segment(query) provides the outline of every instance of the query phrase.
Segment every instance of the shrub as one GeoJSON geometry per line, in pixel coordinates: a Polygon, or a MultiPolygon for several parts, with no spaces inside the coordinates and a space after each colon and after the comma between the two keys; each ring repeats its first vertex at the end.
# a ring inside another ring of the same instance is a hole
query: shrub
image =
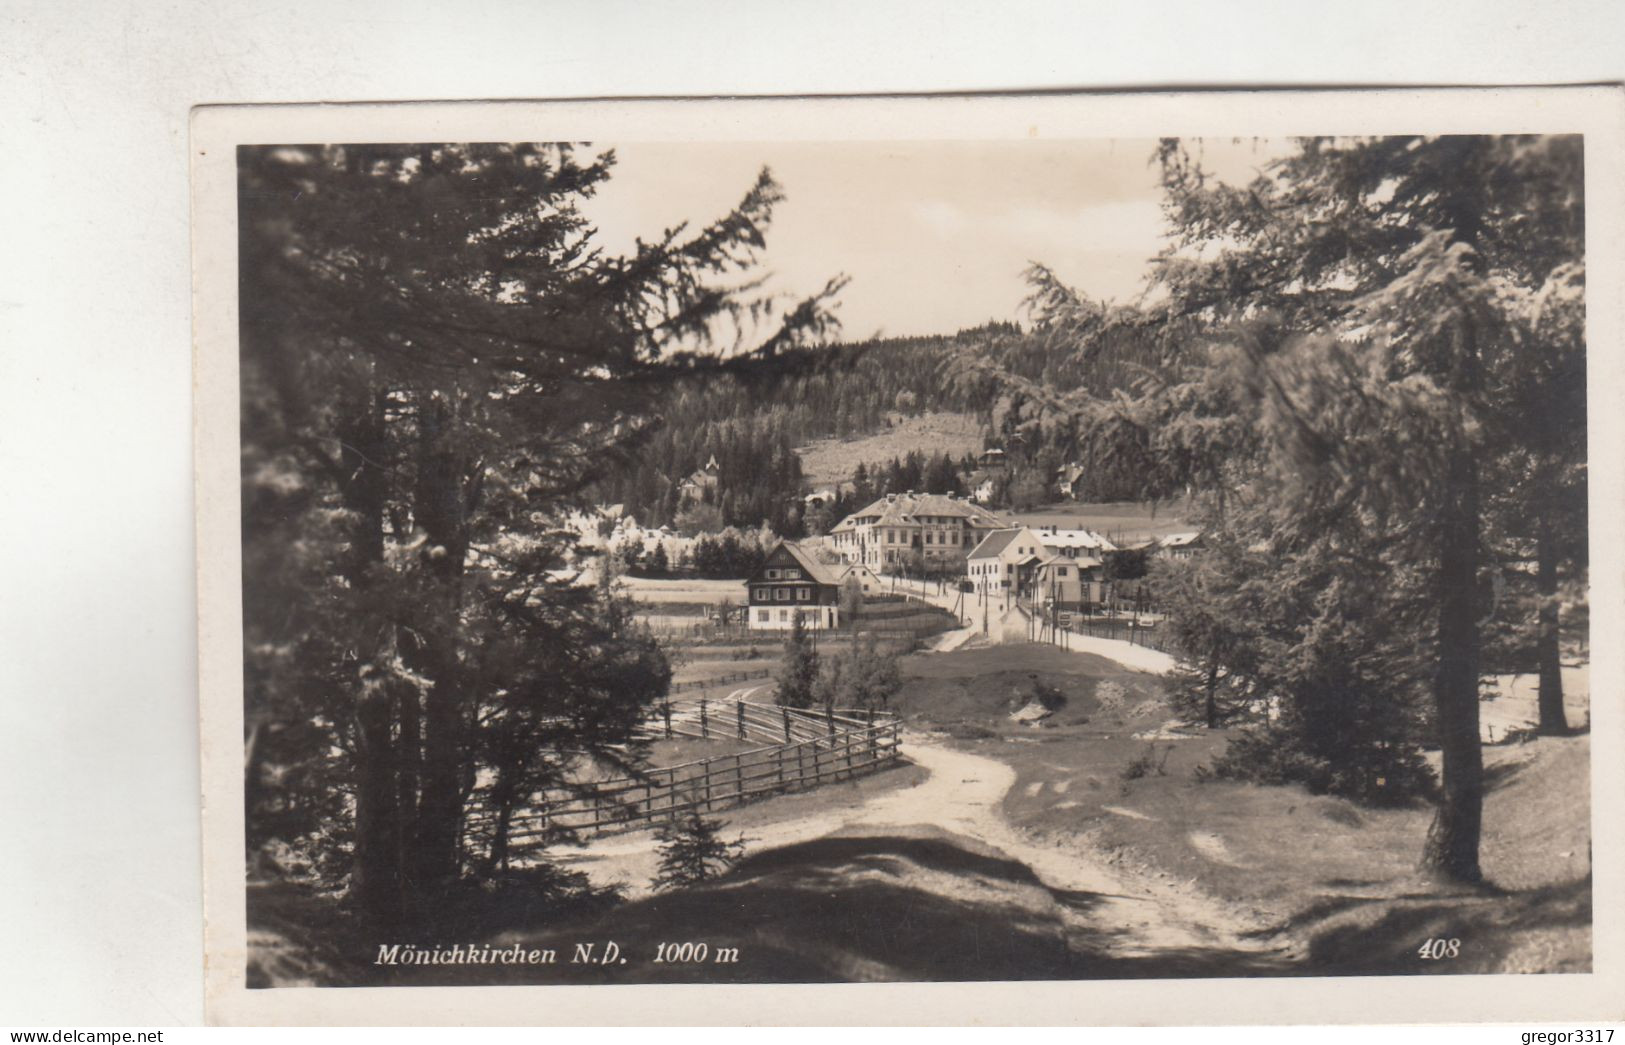
{"type": "Polygon", "coordinates": [[[1239,732],[1212,765],[1208,778],[1278,785],[1301,782],[1311,793],[1333,795],[1371,806],[1400,806],[1434,794],[1435,774],[1415,746],[1399,743],[1384,745],[1347,745],[1337,756],[1317,754],[1277,725],[1265,725],[1239,732]]]}
{"type": "Polygon", "coordinates": [[[1064,692],[1054,685],[1035,679],[1032,685],[1032,699],[1049,712],[1057,712],[1067,705],[1068,699],[1064,692]]]}

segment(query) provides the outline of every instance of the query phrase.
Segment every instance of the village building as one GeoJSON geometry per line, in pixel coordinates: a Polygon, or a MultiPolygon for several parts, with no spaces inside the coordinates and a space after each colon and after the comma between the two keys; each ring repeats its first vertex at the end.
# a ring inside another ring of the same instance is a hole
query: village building
{"type": "Polygon", "coordinates": [[[966,482],[970,498],[979,504],[986,506],[993,502],[997,484],[994,477],[979,469],[968,476],[966,482]]]}
{"type": "Polygon", "coordinates": [[[849,584],[856,584],[865,597],[882,594],[884,590],[884,583],[872,569],[861,563],[854,563],[838,568],[838,579],[843,587],[849,584]]]}
{"type": "Polygon", "coordinates": [[[1164,536],[1157,543],[1155,554],[1158,557],[1180,560],[1189,559],[1202,547],[1200,532],[1187,532],[1164,536]]]}
{"type": "Polygon", "coordinates": [[[1115,551],[1116,547],[1111,541],[1097,532],[1086,529],[1064,529],[1054,526],[1042,526],[1035,531],[1044,547],[1055,555],[1071,559],[1091,558],[1102,559],[1106,552],[1115,551]]]}
{"type": "Polygon", "coordinates": [[[1000,468],[1008,466],[1008,456],[1003,448],[993,447],[984,450],[979,457],[978,462],[982,468],[1000,468]]]}
{"type": "Polygon", "coordinates": [[[1058,490],[1063,497],[1076,499],[1082,491],[1084,472],[1083,468],[1077,464],[1067,464],[1058,469],[1056,478],[1058,490]]]}
{"type": "Polygon", "coordinates": [[[1037,606],[1074,610],[1100,603],[1104,594],[1104,564],[1098,553],[1111,548],[1109,541],[1089,531],[1054,531],[1018,527],[990,532],[969,554],[966,570],[974,592],[985,597],[1019,599],[1037,606]],[[1046,542],[1059,536],[1060,542],[1053,546],[1046,542]]]}
{"type": "Polygon", "coordinates": [[[1035,567],[1047,557],[1039,536],[1027,527],[1013,527],[988,532],[967,556],[967,576],[977,594],[989,596],[1019,596],[1030,587],[1035,567]]]}
{"type": "Polygon", "coordinates": [[[747,624],[751,630],[789,630],[798,616],[804,627],[811,629],[832,629],[839,626],[839,598],[840,582],[834,567],[818,562],[813,552],[791,542],[781,542],[767,555],[762,566],[745,582],[747,590],[747,624]]]}
{"type": "Polygon", "coordinates": [[[1070,611],[1088,608],[1099,604],[1104,598],[1104,564],[1099,558],[1070,558],[1056,555],[1034,566],[1030,595],[1034,603],[1041,607],[1070,611]]]}
{"type": "Polygon", "coordinates": [[[836,490],[830,487],[823,487],[805,495],[803,499],[805,505],[809,508],[821,504],[826,505],[834,503],[838,498],[836,490]]]}
{"type": "Polygon", "coordinates": [[[830,530],[831,545],[845,563],[861,563],[879,572],[906,561],[911,553],[918,552],[928,568],[956,569],[985,533],[1009,525],[1009,521],[982,506],[954,495],[912,494],[887,494],[842,520],[830,530]]]}
{"type": "Polygon", "coordinates": [[[713,453],[705,466],[683,479],[678,486],[679,506],[687,506],[713,500],[720,476],[720,467],[713,453]]]}

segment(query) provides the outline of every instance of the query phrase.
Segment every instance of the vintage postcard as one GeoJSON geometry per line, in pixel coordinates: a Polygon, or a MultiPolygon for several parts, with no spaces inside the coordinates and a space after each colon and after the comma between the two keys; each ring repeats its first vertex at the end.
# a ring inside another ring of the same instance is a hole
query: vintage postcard
{"type": "Polygon", "coordinates": [[[231,1023],[1358,1023],[1621,1018],[1621,751],[1619,607],[1622,93],[1614,88],[207,107],[194,117],[198,505],[210,1018],[231,1023]]]}

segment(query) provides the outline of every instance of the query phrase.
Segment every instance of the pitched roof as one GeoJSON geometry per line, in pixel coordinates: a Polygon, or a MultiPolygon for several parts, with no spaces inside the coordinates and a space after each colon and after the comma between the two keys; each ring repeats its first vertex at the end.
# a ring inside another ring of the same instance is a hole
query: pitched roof
{"type": "Polygon", "coordinates": [[[1198,540],[1201,535],[1197,532],[1188,532],[1184,533],[1172,534],[1162,537],[1159,543],[1164,547],[1180,547],[1190,545],[1198,540]]]}
{"type": "Polygon", "coordinates": [[[836,585],[840,583],[833,568],[818,561],[811,551],[794,542],[785,541],[780,544],[797,562],[810,579],[820,584],[836,585]]]}
{"type": "Polygon", "coordinates": [[[1102,535],[1094,531],[1083,529],[1037,528],[1035,531],[1041,543],[1048,547],[1066,547],[1106,551],[1116,550],[1114,544],[1102,535]]]}
{"type": "Polygon", "coordinates": [[[855,519],[876,517],[876,525],[902,525],[915,523],[920,516],[965,518],[971,525],[985,527],[1007,525],[1007,521],[984,507],[966,499],[937,494],[900,494],[882,496],[864,507],[853,512],[833,528],[837,530],[849,530],[859,525],[855,519]]]}
{"type": "Polygon", "coordinates": [[[997,556],[1023,531],[1022,527],[1011,528],[991,531],[984,537],[968,555],[968,558],[987,558],[997,556]]]}

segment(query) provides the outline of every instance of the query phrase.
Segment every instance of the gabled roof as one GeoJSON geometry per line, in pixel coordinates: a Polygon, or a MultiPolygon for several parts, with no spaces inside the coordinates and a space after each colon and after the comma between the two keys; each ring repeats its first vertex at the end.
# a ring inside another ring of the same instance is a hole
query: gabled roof
{"type": "Polygon", "coordinates": [[[1025,528],[1019,527],[990,531],[968,554],[968,558],[989,558],[998,556],[1025,528]]]}
{"type": "Polygon", "coordinates": [[[1188,532],[1168,535],[1161,538],[1159,544],[1164,547],[1179,547],[1191,545],[1197,541],[1201,536],[1200,532],[1188,532]]]}
{"type": "Polygon", "coordinates": [[[795,542],[783,541],[768,554],[768,560],[782,550],[790,556],[802,570],[807,578],[819,584],[837,586],[840,582],[834,567],[818,562],[811,550],[802,547],[795,542]]]}

